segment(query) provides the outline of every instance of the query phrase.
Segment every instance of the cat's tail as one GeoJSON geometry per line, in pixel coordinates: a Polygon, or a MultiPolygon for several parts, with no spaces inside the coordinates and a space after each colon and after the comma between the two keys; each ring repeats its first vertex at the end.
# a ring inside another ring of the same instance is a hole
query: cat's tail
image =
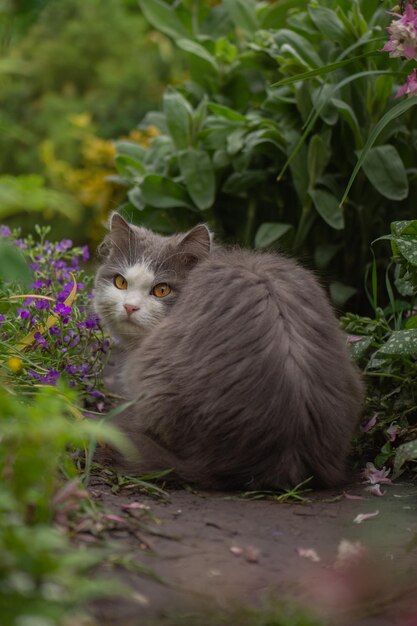
{"type": "Polygon", "coordinates": [[[95,455],[95,461],[103,464],[115,466],[135,475],[162,474],[164,479],[173,482],[183,481],[189,483],[197,483],[201,486],[210,487],[209,474],[196,466],[195,462],[181,459],[173,453],[147,435],[135,433],[134,440],[136,451],[125,455],[107,446],[97,448],[95,455]]]}

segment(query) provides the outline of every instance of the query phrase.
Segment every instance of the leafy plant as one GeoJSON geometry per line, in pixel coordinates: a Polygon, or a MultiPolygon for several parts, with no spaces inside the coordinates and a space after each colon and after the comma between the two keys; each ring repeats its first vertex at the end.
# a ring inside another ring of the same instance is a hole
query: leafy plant
{"type": "Polygon", "coordinates": [[[161,132],[146,150],[127,141],[117,142],[116,166],[122,183],[128,186],[127,202],[122,209],[126,217],[162,232],[187,228],[202,220],[209,222],[222,238],[257,247],[282,247],[308,258],[331,282],[330,291],[335,304],[342,305],[359,290],[371,239],[384,234],[393,219],[410,219],[414,186],[413,103],[401,103],[402,118],[390,108],[377,131],[372,134],[390,104],[396,76],[401,76],[401,68],[379,52],[388,18],[383,5],[375,0],[304,2],[292,0],[285,3],[224,0],[212,6],[200,1],[169,3],[162,0],[142,1],[141,10],[154,27],[172,39],[185,56],[190,76],[164,92],[160,111],[148,112],[140,126],[155,125],[161,132]],[[344,207],[339,204],[359,156],[361,166],[344,207]]]}
{"type": "Polygon", "coordinates": [[[370,449],[379,449],[375,462],[379,467],[393,459],[397,475],[406,461],[416,459],[417,421],[417,392],[415,383],[417,375],[417,220],[410,221],[394,222],[391,226],[391,234],[379,239],[391,242],[392,262],[385,273],[385,285],[389,304],[384,309],[377,305],[380,292],[377,279],[377,266],[375,261],[372,279],[372,294],[369,294],[374,310],[373,318],[349,314],[342,317],[342,326],[351,334],[348,338],[355,358],[364,371],[369,383],[367,403],[368,421],[364,426],[364,433],[359,443],[369,453],[370,449]]]}
{"type": "Polygon", "coordinates": [[[87,402],[96,407],[103,408],[102,373],[109,344],[98,325],[98,318],[91,312],[90,295],[92,277],[80,268],[80,262],[87,260],[89,256],[88,247],[74,248],[70,240],[63,240],[54,244],[47,240],[48,228],[37,228],[37,239],[30,236],[24,239],[4,225],[0,230],[0,369],[13,385],[28,391],[41,384],[55,384],[60,379],[65,379],[69,385],[78,389],[87,402]],[[29,260],[32,275],[24,258],[29,260]]]}

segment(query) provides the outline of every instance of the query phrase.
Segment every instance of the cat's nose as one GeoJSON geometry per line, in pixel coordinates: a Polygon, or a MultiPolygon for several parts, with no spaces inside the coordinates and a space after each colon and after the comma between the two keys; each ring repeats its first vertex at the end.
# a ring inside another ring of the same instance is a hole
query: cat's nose
{"type": "Polygon", "coordinates": [[[126,311],[128,316],[129,316],[136,311],[140,310],[139,309],[139,306],[137,306],[129,304],[125,304],[123,305],[126,311]]]}

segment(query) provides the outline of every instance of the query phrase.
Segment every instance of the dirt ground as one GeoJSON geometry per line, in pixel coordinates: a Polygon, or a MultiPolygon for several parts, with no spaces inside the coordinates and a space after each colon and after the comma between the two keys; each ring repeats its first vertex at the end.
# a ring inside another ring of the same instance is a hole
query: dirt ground
{"type": "MultiPolygon", "coordinates": [[[[90,487],[92,497],[103,506],[115,526],[106,532],[117,554],[125,555],[124,567],[117,570],[119,577],[133,590],[131,599],[116,598],[96,603],[94,610],[99,625],[144,626],[150,624],[185,624],[190,622],[169,620],[177,612],[212,611],[230,606],[259,606],[268,598],[295,598],[305,606],[315,608],[333,624],[390,626],[394,624],[417,626],[417,590],[415,586],[417,569],[417,486],[404,481],[384,486],[385,495],[379,498],[367,492],[359,480],[341,490],[309,493],[307,502],[293,503],[264,500],[245,501],[224,493],[207,493],[184,490],[170,491],[167,499],[156,499],[131,486],[116,494],[98,478],[90,487]],[[355,554],[337,558],[341,540],[346,540],[355,554]],[[377,515],[360,523],[354,522],[357,515],[377,511],[377,515]],[[158,580],[137,569],[144,566],[150,567],[158,580]],[[412,610],[416,611],[414,618],[405,616],[412,610]],[[350,499],[354,495],[365,499],[350,499]]],[[[215,621],[209,624],[240,626],[236,621],[215,621]]],[[[201,618],[191,623],[205,626],[201,618]]]]}

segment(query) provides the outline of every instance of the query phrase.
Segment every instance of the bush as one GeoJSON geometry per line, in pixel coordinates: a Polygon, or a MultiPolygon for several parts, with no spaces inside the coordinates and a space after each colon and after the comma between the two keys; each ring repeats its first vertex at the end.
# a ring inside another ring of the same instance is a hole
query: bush
{"type": "Polygon", "coordinates": [[[392,220],[410,218],[415,180],[412,168],[416,155],[411,111],[386,126],[369,153],[344,207],[338,205],[358,157],[373,127],[391,103],[395,73],[387,56],[377,53],[383,42],[383,27],[389,22],[386,13],[378,0],[307,2],[272,3],[236,0],[197,4],[193,13],[186,1],[170,4],[161,0],[142,1],[142,12],[156,29],[171,37],[186,57],[190,76],[164,93],[161,110],[146,114],[141,126],[154,125],[161,131],[147,151],[126,141],[118,142],[116,163],[121,181],[129,187],[128,201],[122,209],[126,217],[166,233],[206,220],[223,239],[263,248],[279,246],[305,258],[329,279],[332,299],[340,307],[361,287],[371,239],[386,233],[392,220]]]}

